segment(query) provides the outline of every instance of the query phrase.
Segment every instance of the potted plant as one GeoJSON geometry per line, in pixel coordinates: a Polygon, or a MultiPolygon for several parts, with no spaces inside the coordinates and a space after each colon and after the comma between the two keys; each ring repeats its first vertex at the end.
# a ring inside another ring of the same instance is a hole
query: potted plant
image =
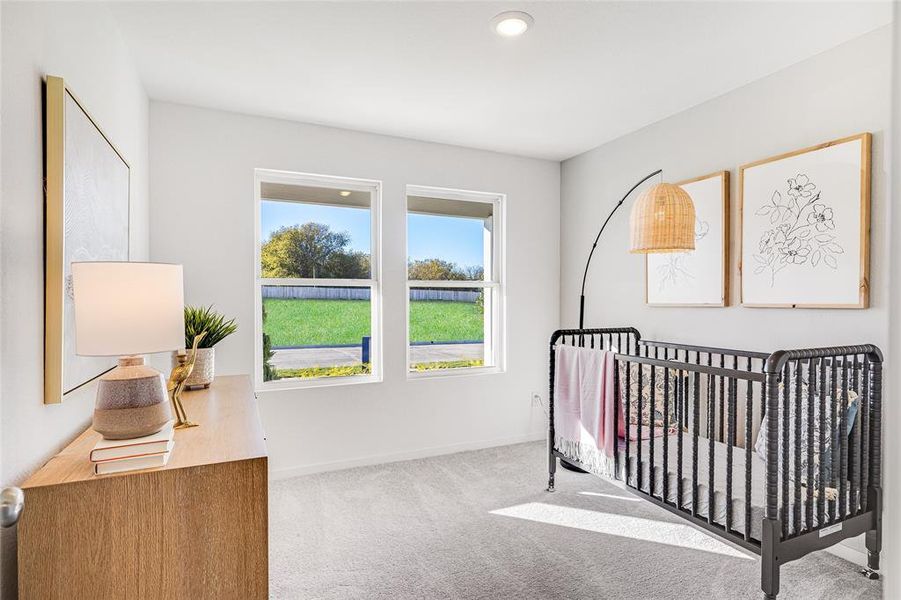
{"type": "MultiPolygon", "coordinates": [[[[185,382],[185,387],[208,387],[215,377],[215,350],[214,346],[237,330],[235,319],[226,320],[225,316],[213,309],[213,305],[206,307],[185,306],[184,310],[185,330],[185,348],[191,348],[196,336],[206,332],[197,349],[193,371],[185,382]]],[[[173,368],[177,363],[177,353],[173,353],[173,368]]]]}

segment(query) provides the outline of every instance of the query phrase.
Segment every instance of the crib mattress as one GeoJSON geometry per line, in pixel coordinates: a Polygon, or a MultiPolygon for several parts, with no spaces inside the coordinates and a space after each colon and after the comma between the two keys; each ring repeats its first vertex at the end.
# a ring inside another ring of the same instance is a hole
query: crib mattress
{"type": "MultiPolygon", "coordinates": [[[[682,477],[683,483],[682,508],[691,511],[695,501],[692,492],[692,435],[688,431],[654,439],[654,496],[662,500],[664,474],[663,457],[663,443],[668,444],[668,488],[667,501],[673,504],[677,502],[678,465],[677,461],[678,439],[681,434],[683,447],[682,477]]],[[[751,449],[750,537],[759,541],[766,504],[766,462],[751,449]]],[[[746,454],[744,448],[732,447],[732,529],[744,535],[746,528],[745,476],[746,454]]],[[[713,449],[714,478],[713,521],[726,527],[727,487],[727,463],[728,445],[720,442],[714,442],[713,449]]],[[[709,450],[707,438],[698,438],[698,515],[706,519],[710,511],[708,486],[709,450]]],[[[650,459],[651,442],[647,439],[641,443],[642,469],[642,492],[650,493],[650,459]]],[[[629,485],[637,488],[638,461],[635,452],[639,445],[632,441],[630,449],[629,485]]],[[[806,490],[802,490],[800,526],[805,526],[806,490]]],[[[788,522],[789,527],[793,529],[792,516],[795,501],[791,498],[788,522]]],[[[814,503],[814,517],[812,526],[816,528],[816,497],[814,503]]],[[[828,506],[832,503],[827,501],[827,514],[824,520],[828,524],[828,506]]],[[[620,456],[625,458],[624,449],[620,448],[620,456]]]]}

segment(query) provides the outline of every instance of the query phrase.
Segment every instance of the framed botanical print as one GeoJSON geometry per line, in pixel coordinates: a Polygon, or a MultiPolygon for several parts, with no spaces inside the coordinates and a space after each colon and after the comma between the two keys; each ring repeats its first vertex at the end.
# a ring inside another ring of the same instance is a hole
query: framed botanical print
{"type": "Polygon", "coordinates": [[[45,84],[45,317],[44,403],[60,403],[70,394],[115,366],[114,358],[77,356],[75,352],[75,335],[71,267],[72,261],[129,261],[130,168],[127,162],[60,77],[47,76],[45,84]]]}
{"type": "Polygon", "coordinates": [[[869,299],[869,254],[871,133],[863,133],[740,166],[741,272],[742,305],[754,307],[827,308],[867,308],[869,299]]]}
{"type": "Polygon", "coordinates": [[[652,306],[681,306],[720,307],[728,305],[729,191],[729,171],[719,171],[715,173],[676,183],[689,194],[694,204],[696,214],[695,233],[695,250],[690,252],[646,254],[646,303],[652,306]]]}

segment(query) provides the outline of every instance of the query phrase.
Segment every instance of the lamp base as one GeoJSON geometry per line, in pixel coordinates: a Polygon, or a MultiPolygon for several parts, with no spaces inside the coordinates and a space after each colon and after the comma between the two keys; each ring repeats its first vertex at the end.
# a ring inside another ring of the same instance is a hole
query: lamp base
{"type": "Polygon", "coordinates": [[[560,466],[563,468],[573,472],[580,473],[587,473],[587,471],[561,458],[560,461],[560,466]]]}
{"type": "Polygon", "coordinates": [[[127,439],[146,436],[160,431],[172,417],[162,373],[146,365],[143,357],[137,356],[120,357],[117,367],[100,377],[93,419],[93,428],[106,439],[127,439]]]}

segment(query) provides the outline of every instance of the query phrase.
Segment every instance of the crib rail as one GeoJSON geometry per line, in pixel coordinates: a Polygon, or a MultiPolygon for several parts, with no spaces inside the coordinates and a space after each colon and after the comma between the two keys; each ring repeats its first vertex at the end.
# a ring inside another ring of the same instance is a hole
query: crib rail
{"type": "Polygon", "coordinates": [[[628,429],[623,449],[619,450],[622,478],[627,485],[673,511],[678,512],[738,544],[756,550],[758,543],[754,535],[752,507],[752,481],[761,467],[752,460],[755,434],[762,404],[760,391],[765,380],[762,365],[767,355],[726,349],[655,342],[642,342],[639,356],[616,354],[618,379],[625,384],[618,386],[617,406],[628,429]],[[725,472],[725,482],[721,481],[720,472],[725,472]]]}
{"type": "Polygon", "coordinates": [[[872,345],[842,346],[768,353],[645,340],[632,328],[557,331],[551,338],[549,468],[549,489],[553,491],[555,458],[563,455],[554,448],[553,412],[554,348],[560,343],[615,351],[616,419],[625,424],[625,435],[616,448],[616,472],[625,485],[646,498],[735,543],[762,555],[762,586],[769,598],[777,594],[779,565],[849,537],[866,533],[871,569],[877,569],[881,541],[881,456],[882,354],[872,345]]]}

